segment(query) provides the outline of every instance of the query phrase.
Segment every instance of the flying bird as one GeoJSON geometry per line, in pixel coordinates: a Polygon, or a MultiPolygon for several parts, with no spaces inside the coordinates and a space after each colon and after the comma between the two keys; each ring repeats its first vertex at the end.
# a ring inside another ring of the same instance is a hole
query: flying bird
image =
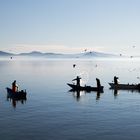
{"type": "Polygon", "coordinates": [[[73,64],[73,68],[77,67],[76,66],[76,64],[73,64]]]}

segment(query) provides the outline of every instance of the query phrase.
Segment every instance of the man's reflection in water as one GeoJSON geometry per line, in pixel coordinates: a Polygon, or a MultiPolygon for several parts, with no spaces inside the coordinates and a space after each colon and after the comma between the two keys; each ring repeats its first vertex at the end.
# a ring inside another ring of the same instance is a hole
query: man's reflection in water
{"type": "Polygon", "coordinates": [[[81,96],[80,90],[75,90],[77,91],[70,90],[70,92],[73,92],[74,99],[75,97],[78,102],[80,100],[80,96],[81,96]]]}
{"type": "Polygon", "coordinates": [[[114,92],[114,98],[116,99],[119,93],[118,94],[118,90],[115,89],[114,92]]]}
{"type": "Polygon", "coordinates": [[[98,91],[97,90],[96,96],[96,100],[99,100],[100,98],[101,93],[98,91]]]}
{"type": "Polygon", "coordinates": [[[76,98],[78,102],[80,99],[80,91],[78,89],[76,92],[76,98]]]}

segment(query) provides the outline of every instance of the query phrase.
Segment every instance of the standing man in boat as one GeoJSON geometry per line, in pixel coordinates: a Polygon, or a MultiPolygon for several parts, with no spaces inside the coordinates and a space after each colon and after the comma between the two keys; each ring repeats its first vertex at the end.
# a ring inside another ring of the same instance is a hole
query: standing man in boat
{"type": "Polygon", "coordinates": [[[117,85],[118,83],[118,77],[114,76],[114,84],[117,85]]]}
{"type": "Polygon", "coordinates": [[[97,77],[96,80],[97,84],[97,88],[100,88],[101,86],[100,81],[97,77]]]}
{"type": "Polygon", "coordinates": [[[80,79],[81,79],[78,75],[76,78],[71,81],[77,81],[77,84],[75,85],[80,86],[80,79]]]}
{"type": "Polygon", "coordinates": [[[18,87],[16,83],[16,80],[14,80],[14,82],[12,84],[12,90],[13,92],[17,92],[18,91],[18,87]]]}

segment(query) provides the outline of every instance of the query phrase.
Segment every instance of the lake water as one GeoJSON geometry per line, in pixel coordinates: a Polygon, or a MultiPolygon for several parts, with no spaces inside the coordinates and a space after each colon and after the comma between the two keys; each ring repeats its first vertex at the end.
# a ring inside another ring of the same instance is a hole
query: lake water
{"type": "Polygon", "coordinates": [[[14,140],[18,139],[23,140],[139,140],[140,134],[140,93],[137,91],[123,91],[121,90],[116,93],[112,90],[109,89],[108,82],[112,82],[114,75],[118,76],[121,83],[136,83],[140,82],[140,59],[129,59],[121,60],[113,59],[109,60],[105,59],[81,60],[16,60],[0,60],[0,138],[3,140],[14,140]],[[100,79],[101,83],[104,87],[104,93],[98,94],[95,92],[86,93],[81,91],[80,96],[73,92],[69,92],[70,89],[66,83],[70,83],[78,75],[82,77],[82,84],[96,86],[96,77],[100,79]],[[6,87],[11,87],[11,83],[16,79],[20,89],[27,89],[27,101],[16,101],[8,100],[7,97],[6,87]],[[73,64],[77,64],[75,68],[73,68],[73,64]]]}

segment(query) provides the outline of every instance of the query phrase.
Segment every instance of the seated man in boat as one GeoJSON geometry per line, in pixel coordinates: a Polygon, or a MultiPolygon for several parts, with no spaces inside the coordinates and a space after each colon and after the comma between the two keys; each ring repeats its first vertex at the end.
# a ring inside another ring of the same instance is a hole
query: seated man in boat
{"type": "Polygon", "coordinates": [[[77,81],[76,85],[79,86],[80,86],[80,79],[81,79],[78,75],[76,78],[71,81],[77,81]]]}
{"type": "Polygon", "coordinates": [[[114,84],[117,85],[118,83],[118,77],[114,76],[114,84]]]}
{"type": "Polygon", "coordinates": [[[14,82],[12,84],[12,90],[13,92],[17,92],[18,90],[18,85],[16,84],[16,80],[14,80],[14,82]]]}

